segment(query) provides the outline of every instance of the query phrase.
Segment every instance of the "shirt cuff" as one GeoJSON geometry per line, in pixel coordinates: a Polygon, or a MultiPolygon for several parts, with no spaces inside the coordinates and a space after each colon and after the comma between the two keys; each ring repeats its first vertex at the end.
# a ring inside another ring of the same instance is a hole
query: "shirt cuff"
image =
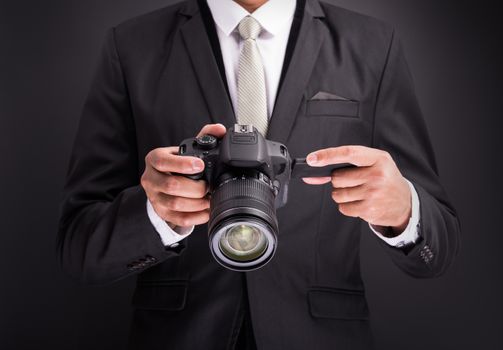
{"type": "Polygon", "coordinates": [[[401,247],[412,243],[416,243],[419,237],[420,206],[419,198],[416,189],[410,181],[406,180],[410,188],[411,194],[412,205],[411,216],[408,224],[404,231],[399,235],[395,237],[385,237],[382,233],[384,229],[383,227],[376,226],[369,224],[370,229],[374,232],[377,236],[388,244],[395,247],[401,247]]]}
{"type": "Polygon", "coordinates": [[[166,246],[175,247],[179,244],[177,243],[182,240],[191,234],[194,230],[194,226],[187,227],[183,227],[177,226],[173,229],[169,226],[167,222],[162,219],[155,211],[150,201],[147,199],[146,207],[148,216],[152,224],[161,238],[162,242],[166,246]]]}

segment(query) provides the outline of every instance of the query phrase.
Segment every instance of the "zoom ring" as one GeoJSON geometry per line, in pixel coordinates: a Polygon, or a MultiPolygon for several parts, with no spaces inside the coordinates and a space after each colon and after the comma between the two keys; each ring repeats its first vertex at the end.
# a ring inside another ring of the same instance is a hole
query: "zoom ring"
{"type": "Polygon", "coordinates": [[[230,209],[239,208],[253,208],[265,214],[265,219],[275,226],[275,219],[276,215],[275,210],[275,196],[269,185],[257,179],[251,178],[244,178],[239,177],[231,180],[217,187],[212,194],[210,206],[211,208],[211,215],[210,222],[221,213],[230,209]]]}

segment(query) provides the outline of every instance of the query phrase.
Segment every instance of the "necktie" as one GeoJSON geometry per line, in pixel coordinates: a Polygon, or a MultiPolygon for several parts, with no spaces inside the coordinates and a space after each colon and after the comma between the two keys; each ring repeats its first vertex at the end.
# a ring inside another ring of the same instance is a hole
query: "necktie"
{"type": "Polygon", "coordinates": [[[246,16],[239,24],[238,28],[240,36],[244,42],[239,60],[237,85],[238,89],[238,98],[237,119],[239,124],[253,125],[265,138],[267,132],[268,122],[266,93],[265,80],[265,75],[261,57],[257,45],[256,40],[262,29],[259,23],[252,16],[246,16]]]}

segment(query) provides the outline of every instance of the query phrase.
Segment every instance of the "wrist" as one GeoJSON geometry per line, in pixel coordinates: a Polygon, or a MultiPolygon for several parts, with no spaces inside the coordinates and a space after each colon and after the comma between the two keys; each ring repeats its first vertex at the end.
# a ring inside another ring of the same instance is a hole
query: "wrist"
{"type": "Polygon", "coordinates": [[[394,226],[390,227],[390,235],[393,237],[395,237],[403,233],[408,225],[409,220],[406,221],[406,222],[398,226],[394,226]]]}
{"type": "Polygon", "coordinates": [[[398,220],[397,219],[398,224],[392,225],[390,227],[390,234],[397,236],[404,232],[407,227],[412,216],[412,196],[410,188],[406,180],[404,178],[405,186],[405,187],[408,193],[406,204],[407,202],[407,204],[403,214],[402,214],[398,220]]]}
{"type": "Polygon", "coordinates": [[[404,216],[402,216],[402,219],[398,221],[400,223],[397,225],[390,226],[390,235],[395,236],[397,236],[404,232],[408,225],[412,215],[412,209],[410,205],[404,216]]]}
{"type": "Polygon", "coordinates": [[[372,227],[382,235],[387,238],[392,238],[396,237],[400,235],[405,231],[409,224],[412,214],[412,210],[410,209],[407,213],[407,214],[403,219],[399,221],[400,223],[396,225],[385,226],[379,225],[371,224],[372,227]]]}

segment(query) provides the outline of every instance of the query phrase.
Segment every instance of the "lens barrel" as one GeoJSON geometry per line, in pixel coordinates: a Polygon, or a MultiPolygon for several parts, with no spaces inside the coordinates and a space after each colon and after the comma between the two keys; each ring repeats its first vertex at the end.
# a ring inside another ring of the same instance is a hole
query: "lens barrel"
{"type": "Polygon", "coordinates": [[[249,271],[262,267],[273,257],[277,244],[278,225],[276,215],[274,190],[267,177],[260,173],[232,176],[227,175],[213,191],[211,195],[209,229],[210,250],[217,261],[226,268],[238,271],[249,271]]]}

